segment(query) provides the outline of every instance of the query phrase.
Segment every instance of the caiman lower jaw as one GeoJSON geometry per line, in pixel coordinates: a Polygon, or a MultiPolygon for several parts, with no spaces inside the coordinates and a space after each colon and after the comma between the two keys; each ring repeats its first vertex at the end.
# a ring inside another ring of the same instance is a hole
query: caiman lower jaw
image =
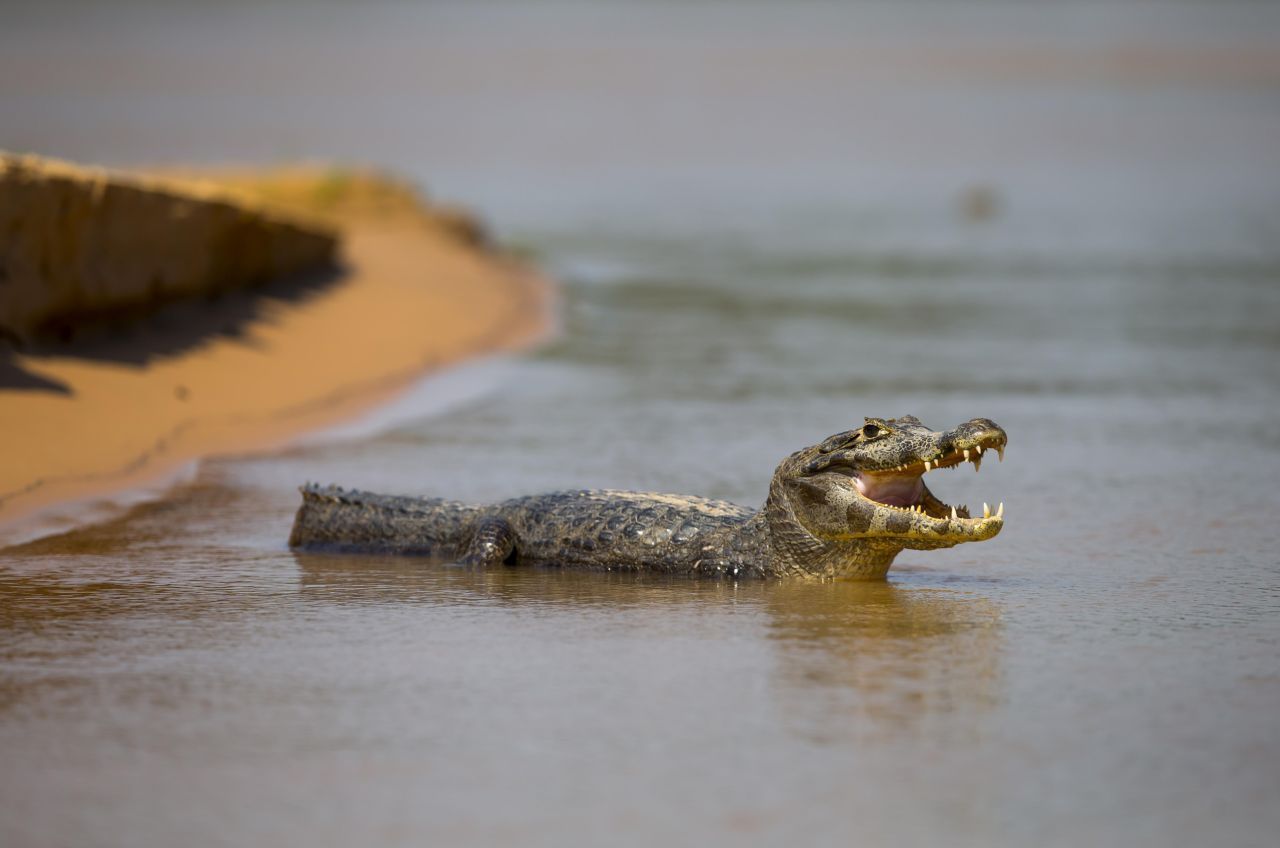
{"type": "Polygon", "coordinates": [[[854,492],[873,505],[878,513],[891,513],[907,517],[909,522],[905,527],[890,515],[886,517],[886,528],[892,528],[906,547],[930,547],[947,546],[967,541],[977,541],[990,538],[1001,530],[1004,519],[1004,507],[1001,502],[994,512],[984,503],[981,517],[972,517],[967,506],[951,506],[936,498],[922,482],[922,474],[857,472],[853,476],[854,492]]]}

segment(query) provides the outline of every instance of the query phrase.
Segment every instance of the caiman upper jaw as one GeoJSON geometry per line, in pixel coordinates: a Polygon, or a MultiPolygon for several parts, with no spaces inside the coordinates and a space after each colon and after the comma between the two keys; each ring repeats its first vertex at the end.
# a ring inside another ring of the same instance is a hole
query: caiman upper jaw
{"type": "Polygon", "coordinates": [[[1002,462],[1007,443],[1007,437],[1004,431],[994,426],[972,434],[959,435],[947,440],[936,450],[902,464],[869,470],[873,472],[892,472],[921,474],[937,468],[948,468],[956,466],[963,462],[973,462],[976,472],[980,467],[985,451],[994,449],[1002,462]]]}

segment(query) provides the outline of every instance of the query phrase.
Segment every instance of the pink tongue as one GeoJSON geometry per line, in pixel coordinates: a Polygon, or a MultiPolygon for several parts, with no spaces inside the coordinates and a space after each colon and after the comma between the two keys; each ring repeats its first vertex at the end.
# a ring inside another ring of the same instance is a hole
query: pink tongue
{"type": "Polygon", "coordinates": [[[896,474],[877,474],[864,472],[853,477],[858,490],[863,496],[884,504],[903,507],[918,504],[923,494],[923,484],[920,475],[911,476],[896,474]]]}

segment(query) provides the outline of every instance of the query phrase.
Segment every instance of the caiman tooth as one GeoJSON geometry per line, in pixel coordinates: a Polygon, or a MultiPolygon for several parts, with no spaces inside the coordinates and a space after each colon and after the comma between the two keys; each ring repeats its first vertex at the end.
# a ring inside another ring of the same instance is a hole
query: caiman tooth
{"type": "Polygon", "coordinates": [[[1001,445],[996,448],[998,455],[998,461],[1002,462],[1004,454],[1005,448],[1007,446],[1001,445]]]}
{"type": "Polygon", "coordinates": [[[1002,501],[997,509],[996,516],[998,518],[1003,518],[1004,507],[1002,501]]]}
{"type": "Polygon", "coordinates": [[[976,456],[972,461],[976,472],[980,471],[980,466],[982,461],[980,456],[976,456]]]}
{"type": "Polygon", "coordinates": [[[932,466],[931,465],[931,461],[927,460],[924,463],[924,468],[926,472],[930,471],[932,466]]]}
{"type": "Polygon", "coordinates": [[[971,452],[969,449],[963,449],[963,457],[966,462],[970,460],[971,452]]]}
{"type": "Polygon", "coordinates": [[[957,520],[958,516],[956,508],[952,505],[950,512],[950,516],[951,520],[957,520]]]}
{"type": "Polygon", "coordinates": [[[983,515],[984,519],[991,517],[991,511],[989,506],[985,501],[983,504],[983,515]]]}

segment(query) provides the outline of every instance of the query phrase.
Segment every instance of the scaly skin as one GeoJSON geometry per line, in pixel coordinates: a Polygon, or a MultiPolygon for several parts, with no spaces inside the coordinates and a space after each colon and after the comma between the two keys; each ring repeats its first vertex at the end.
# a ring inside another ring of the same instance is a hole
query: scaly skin
{"type": "Polygon", "coordinates": [[[765,505],[755,511],[727,502],[687,496],[602,490],[563,492],[522,497],[491,505],[473,505],[436,499],[381,495],[332,487],[305,486],[289,544],[298,548],[414,554],[450,559],[472,566],[539,565],[612,570],[643,570],[723,577],[883,578],[900,550],[941,548],[994,537],[1003,526],[1003,510],[970,519],[967,507],[953,508],[934,497],[921,478],[926,471],[970,461],[979,466],[985,449],[994,449],[1003,457],[1007,434],[989,419],[975,419],[943,433],[929,430],[912,416],[895,419],[867,418],[864,427],[838,434],[783,459],[773,476],[765,505]]]}

